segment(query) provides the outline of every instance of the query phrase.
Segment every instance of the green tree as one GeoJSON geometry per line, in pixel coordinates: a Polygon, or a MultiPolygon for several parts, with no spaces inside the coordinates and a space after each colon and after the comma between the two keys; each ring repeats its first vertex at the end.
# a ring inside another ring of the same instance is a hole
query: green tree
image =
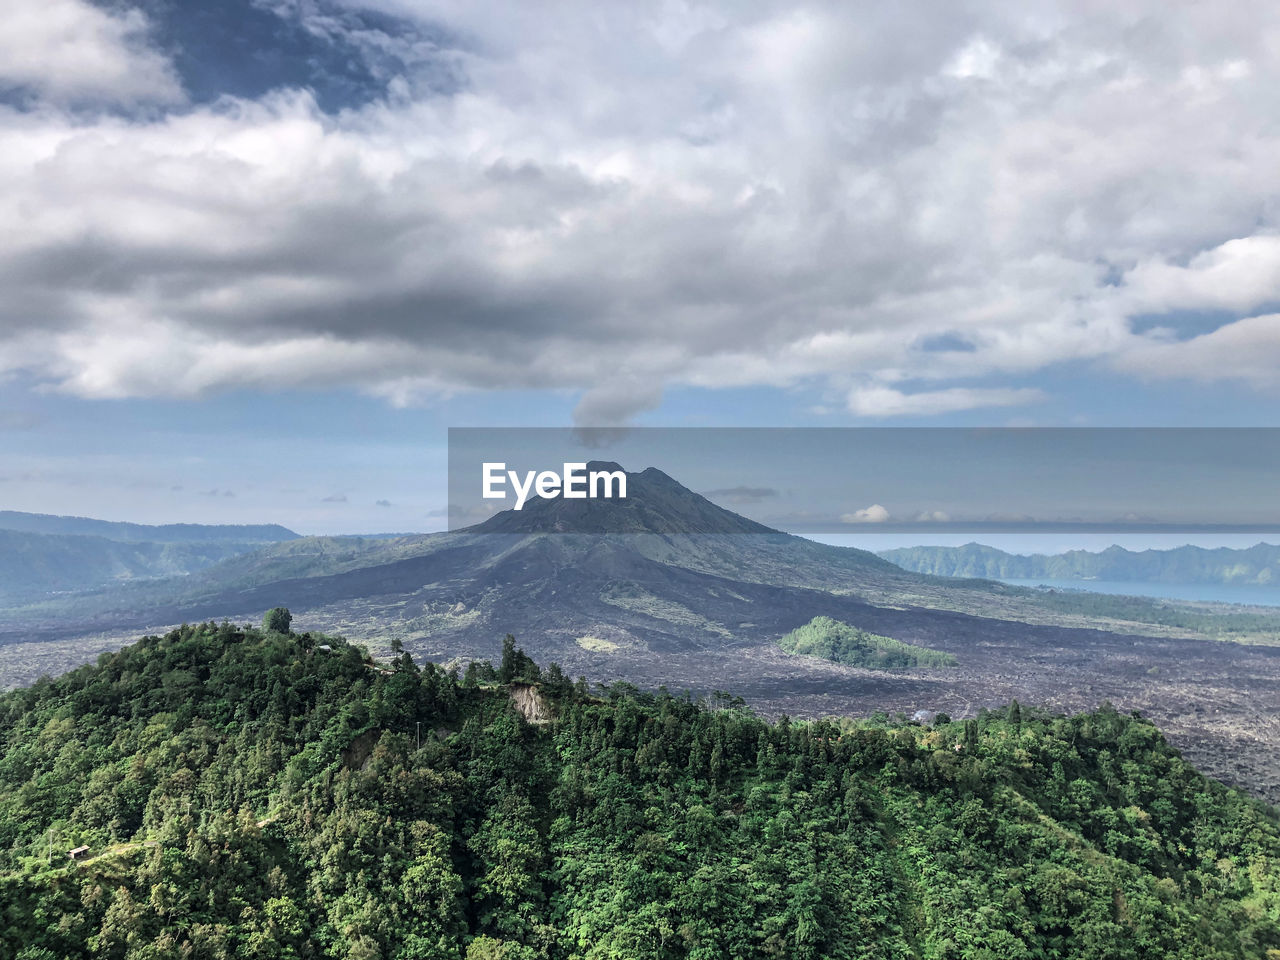
{"type": "Polygon", "coordinates": [[[517,647],[513,634],[507,634],[503,640],[501,661],[498,670],[498,681],[505,684],[517,680],[535,682],[541,680],[540,671],[536,664],[522,649],[517,647]]]}
{"type": "Polygon", "coordinates": [[[264,615],[263,624],[264,630],[268,632],[289,633],[292,620],[292,616],[287,607],[274,607],[264,615]]]}

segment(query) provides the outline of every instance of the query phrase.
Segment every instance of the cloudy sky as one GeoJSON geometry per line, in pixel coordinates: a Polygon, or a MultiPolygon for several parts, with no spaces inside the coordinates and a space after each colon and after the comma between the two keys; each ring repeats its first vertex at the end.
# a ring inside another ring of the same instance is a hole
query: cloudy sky
{"type": "Polygon", "coordinates": [[[1280,425],[1274,373],[1280,366],[1280,11],[1268,3],[792,3],[520,3],[503,0],[116,0],[8,0],[0,66],[0,506],[138,520],[282,521],[304,531],[407,530],[437,527],[448,425],[1280,425]]]}

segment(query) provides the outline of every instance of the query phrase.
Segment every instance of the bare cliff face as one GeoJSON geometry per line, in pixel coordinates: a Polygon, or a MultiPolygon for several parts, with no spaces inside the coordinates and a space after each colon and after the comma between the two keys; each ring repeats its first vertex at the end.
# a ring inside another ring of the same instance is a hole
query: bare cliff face
{"type": "Polygon", "coordinates": [[[527,723],[538,725],[551,723],[553,716],[549,706],[536,687],[532,685],[516,683],[511,685],[510,694],[510,701],[527,723]]]}

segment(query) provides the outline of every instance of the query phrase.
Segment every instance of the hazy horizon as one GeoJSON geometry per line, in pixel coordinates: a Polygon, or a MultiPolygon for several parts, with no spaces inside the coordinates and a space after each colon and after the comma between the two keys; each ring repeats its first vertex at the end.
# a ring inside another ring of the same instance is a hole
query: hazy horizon
{"type": "MultiPolygon", "coordinates": [[[[957,547],[976,542],[1012,554],[1027,556],[1036,554],[1055,555],[1080,550],[1097,553],[1114,545],[1131,551],[1175,549],[1182,546],[1243,549],[1262,543],[1280,546],[1280,538],[1254,534],[1229,533],[1190,538],[1177,534],[1057,534],[1035,533],[980,535],[971,534],[925,535],[870,531],[856,534],[824,534],[796,533],[800,537],[833,546],[852,547],[874,552],[907,547],[957,547]]],[[[218,520],[223,525],[252,524],[278,524],[302,536],[368,537],[373,536],[414,536],[449,532],[445,530],[400,530],[372,529],[348,531],[332,529],[305,530],[274,520],[233,520],[218,520]]],[[[42,515],[160,526],[177,523],[204,523],[199,520],[185,519],[154,522],[136,520],[128,516],[88,516],[84,514],[55,512],[42,515]]]]}

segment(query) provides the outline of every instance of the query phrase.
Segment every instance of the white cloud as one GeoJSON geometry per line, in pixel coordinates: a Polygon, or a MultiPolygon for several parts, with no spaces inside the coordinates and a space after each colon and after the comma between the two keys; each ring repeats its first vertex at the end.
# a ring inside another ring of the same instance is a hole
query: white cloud
{"type": "Polygon", "coordinates": [[[1274,390],[1277,385],[1277,373],[1280,369],[1280,314],[1268,314],[1235,321],[1210,332],[1186,340],[1161,342],[1153,337],[1112,361],[1118,369],[1149,379],[1185,379],[1202,382],[1241,380],[1263,389],[1274,390]]]}
{"type": "Polygon", "coordinates": [[[890,518],[890,512],[880,504],[873,504],[868,507],[856,510],[850,513],[843,514],[840,518],[842,523],[880,523],[887,522],[890,518]]]}
{"type": "MultiPolygon", "coordinates": [[[[403,55],[421,56],[383,101],[326,116],[300,91],[134,118],[63,110],[94,91],[115,102],[179,96],[170,65],[148,43],[145,19],[68,0],[19,1],[19,23],[0,43],[0,72],[43,98],[32,109],[0,109],[0,371],[24,371],[54,388],[94,397],[193,396],[220,389],[352,385],[403,404],[457,391],[509,388],[577,391],[581,423],[620,422],[659,403],[666,388],[819,385],[827,405],[863,417],[911,417],[1036,403],[1040,393],[998,384],[1070,360],[1152,375],[1195,376],[1235,338],[1267,344],[1257,324],[1173,345],[1165,333],[1133,333],[1130,316],[1194,306],[1246,310],[1268,301],[1280,285],[1274,171],[1280,167],[1280,134],[1274,128],[1280,61],[1265,38],[1280,31],[1280,9],[1234,18],[1201,7],[1143,3],[1068,13],[1055,4],[914,6],[874,12],[788,4],[600,5],[590,18],[523,4],[381,1],[380,7],[466,39],[450,51],[422,43],[403,55]],[[459,93],[436,95],[425,81],[436,59],[465,76],[459,93]]],[[[1261,380],[1250,364],[1213,363],[1222,376],[1261,380]]]]}
{"type": "Polygon", "coordinates": [[[1125,275],[1125,296],[1132,311],[1165,311],[1175,309],[1223,309],[1241,311],[1280,299],[1280,235],[1261,234],[1234,239],[1198,254],[1182,265],[1161,260],[1144,260],[1125,275]]]}
{"type": "Polygon", "coordinates": [[[1018,406],[1043,400],[1042,391],[1030,388],[1013,389],[999,388],[952,388],[908,394],[889,387],[856,388],[849,394],[848,405],[851,412],[861,417],[888,417],[933,415],[981,408],[1018,406]]]}
{"type": "Polygon", "coordinates": [[[80,0],[6,0],[4,28],[0,33],[0,87],[15,86],[54,100],[107,103],[140,101],[170,103],[182,99],[182,89],[168,59],[148,46],[149,23],[141,10],[136,8],[105,9],[80,0]]]}
{"type": "Polygon", "coordinates": [[[943,69],[947,75],[959,78],[968,78],[991,79],[995,76],[1001,50],[980,35],[975,37],[958,51],[953,60],[943,69]]]}

